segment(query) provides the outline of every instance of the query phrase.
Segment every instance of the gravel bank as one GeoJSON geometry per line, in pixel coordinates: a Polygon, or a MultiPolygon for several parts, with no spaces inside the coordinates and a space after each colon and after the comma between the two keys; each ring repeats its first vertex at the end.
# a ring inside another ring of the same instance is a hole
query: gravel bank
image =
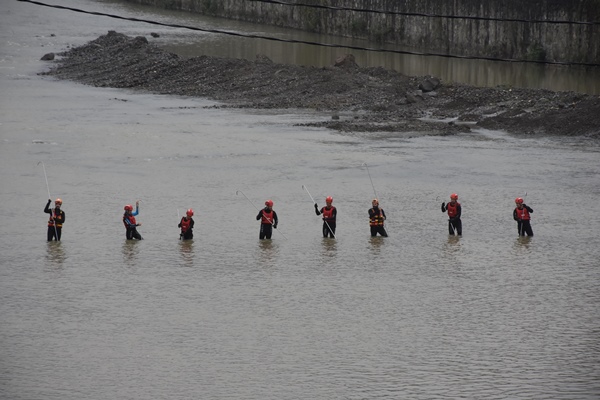
{"type": "Polygon", "coordinates": [[[342,56],[330,67],[322,68],[275,64],[265,57],[258,55],[255,61],[204,56],[188,59],[166,52],[148,42],[145,37],[131,37],[112,31],[81,47],[74,48],[59,54],[50,70],[44,74],[100,87],[139,89],[154,93],[204,97],[222,102],[223,107],[256,108],[305,108],[331,112],[332,120],[312,124],[342,131],[375,132],[392,132],[400,136],[421,134],[446,135],[469,131],[473,126],[501,130],[520,135],[586,136],[596,139],[600,138],[600,96],[532,89],[498,88],[483,88],[440,82],[434,77],[412,77],[381,68],[359,68],[351,55],[342,56]]]}

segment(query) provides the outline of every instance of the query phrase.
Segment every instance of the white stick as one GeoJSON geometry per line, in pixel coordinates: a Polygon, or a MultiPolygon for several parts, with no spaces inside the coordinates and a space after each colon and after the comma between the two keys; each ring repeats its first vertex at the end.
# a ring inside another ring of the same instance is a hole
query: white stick
{"type": "MultiPolygon", "coordinates": [[[[40,163],[42,164],[45,178],[46,185],[47,187],[49,201],[50,200],[52,199],[49,188],[49,185],[46,172],[45,165],[41,160],[39,163],[38,161],[38,166],[40,163]]],[[[56,223],[54,220],[53,224],[55,232],[56,241],[58,241],[58,235],[57,230],[56,223]]],[[[51,209],[52,212],[50,218],[52,218],[54,213],[54,209],[51,209]]]]}
{"type": "MultiPolygon", "coordinates": [[[[241,190],[237,190],[236,192],[236,196],[237,195],[241,193],[254,207],[258,212],[262,212],[261,211],[244,193],[241,190]]],[[[275,229],[284,237],[287,241],[287,237],[278,229],[275,229]]],[[[273,227],[274,225],[274,221],[272,220],[268,222],[270,222],[273,227]]],[[[267,219],[268,221],[268,218],[267,219]]]]}
{"type": "Polygon", "coordinates": [[[43,168],[44,175],[47,188],[48,194],[48,198],[50,199],[52,198],[50,194],[49,186],[46,171],[45,166],[43,162],[41,161],[37,163],[39,164],[37,165],[42,164],[43,168]]]}
{"type": "MultiPolygon", "coordinates": [[[[314,205],[315,204],[316,206],[316,203],[314,199],[310,193],[305,185],[302,185],[302,188],[307,192],[311,199],[314,205]]],[[[333,237],[334,238],[336,238],[336,236],[330,226],[327,221],[323,219],[323,220],[327,226],[333,237]]]]}
{"type": "MultiPolygon", "coordinates": [[[[177,207],[177,210],[178,220],[181,221],[179,210],[177,207]]],[[[180,232],[179,240],[182,240],[182,235],[180,232]]]]}
{"type": "Polygon", "coordinates": [[[379,199],[378,198],[372,179],[369,170],[368,165],[365,163],[362,164],[366,167],[369,177],[370,181],[372,185],[373,190],[375,197],[375,199],[379,199]]]}

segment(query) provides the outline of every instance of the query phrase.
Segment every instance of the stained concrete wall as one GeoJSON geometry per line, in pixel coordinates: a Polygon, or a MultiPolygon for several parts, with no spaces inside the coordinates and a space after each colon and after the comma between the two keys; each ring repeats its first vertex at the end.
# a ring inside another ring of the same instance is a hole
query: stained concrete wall
{"type": "MultiPolygon", "coordinates": [[[[464,56],[476,56],[600,64],[600,25],[553,24],[541,23],[486,21],[416,16],[404,16],[361,12],[328,10],[297,6],[278,5],[248,0],[125,0],[135,3],[199,13],[214,16],[330,34],[374,40],[383,43],[393,43],[412,48],[416,51],[442,53],[464,56]]],[[[286,0],[290,3],[303,3],[362,9],[431,14],[530,20],[550,20],[600,22],[600,0],[504,0],[500,1],[482,0],[286,0]]]]}

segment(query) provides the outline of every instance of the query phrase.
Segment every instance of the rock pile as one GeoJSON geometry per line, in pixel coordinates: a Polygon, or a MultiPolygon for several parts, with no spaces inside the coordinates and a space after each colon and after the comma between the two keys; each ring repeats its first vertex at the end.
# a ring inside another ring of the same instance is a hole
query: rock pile
{"type": "Polygon", "coordinates": [[[260,54],[255,61],[204,56],[188,59],[164,51],[148,42],[145,37],[131,37],[112,31],[83,46],[59,54],[53,68],[45,74],[100,87],[129,88],[164,94],[204,97],[223,102],[223,107],[266,108],[306,108],[330,112],[337,117],[330,121],[311,124],[346,131],[376,131],[404,133],[451,134],[468,130],[474,125],[459,124],[467,121],[482,127],[505,130],[512,133],[526,135],[584,135],[600,139],[600,96],[542,90],[505,88],[482,88],[453,84],[445,84],[435,77],[410,77],[395,71],[381,68],[359,68],[352,55],[341,56],[331,67],[322,68],[276,64],[260,54]],[[438,121],[434,119],[454,119],[451,123],[438,121]]]}

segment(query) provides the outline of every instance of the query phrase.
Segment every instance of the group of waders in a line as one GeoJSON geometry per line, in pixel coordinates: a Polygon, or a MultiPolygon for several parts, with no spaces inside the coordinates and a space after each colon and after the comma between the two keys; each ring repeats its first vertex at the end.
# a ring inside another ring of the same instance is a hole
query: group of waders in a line
{"type": "MultiPolygon", "coordinates": [[[[65,213],[62,209],[62,201],[59,197],[54,203],[54,208],[49,208],[52,201],[50,198],[45,207],[44,212],[49,214],[47,237],[48,241],[60,241],[61,237],[62,227],[65,221],[65,213]]],[[[329,195],[325,200],[326,205],[320,208],[311,196],[314,203],[314,209],[317,216],[321,216],[323,221],[322,234],[324,238],[335,238],[336,230],[337,210],[333,204],[333,198],[329,195]]],[[[274,203],[270,199],[265,201],[265,208],[259,209],[255,219],[260,222],[259,239],[271,239],[273,230],[277,228],[279,221],[278,216],[273,207],[274,203]]],[[[450,235],[462,236],[461,205],[458,201],[458,194],[452,193],[448,203],[442,202],[441,211],[448,214],[448,230],[450,235]]],[[[517,223],[519,236],[534,236],[530,222],[533,209],[525,204],[523,198],[519,197],[515,199],[516,206],[513,212],[513,218],[517,223]]],[[[388,236],[384,226],[386,215],[384,211],[380,206],[378,199],[372,199],[372,206],[368,211],[370,231],[372,237],[379,235],[383,237],[388,236]]],[[[129,204],[124,206],[123,223],[126,230],[126,240],[143,240],[136,228],[142,224],[137,222],[135,217],[139,214],[139,201],[135,201],[135,208],[129,204]]],[[[180,240],[193,240],[194,212],[190,207],[180,220],[178,226],[180,230],[180,240]]],[[[238,191],[250,202],[254,205],[242,192],[238,191]]]]}
{"type": "MultiPolygon", "coordinates": [[[[60,241],[63,225],[65,221],[65,213],[62,209],[62,201],[59,197],[55,201],[55,208],[50,208],[51,200],[50,191],[44,163],[39,162],[43,167],[49,199],[45,207],[44,212],[49,214],[47,237],[48,241],[60,241]]],[[[259,209],[242,191],[238,190],[235,195],[243,195],[257,210],[256,220],[260,222],[259,239],[271,239],[273,231],[278,225],[278,216],[274,209],[272,200],[265,200],[265,208],[259,209]]],[[[321,217],[323,221],[322,232],[324,238],[335,238],[336,232],[337,209],[332,204],[334,199],[328,195],[325,200],[326,206],[320,208],[305,185],[301,186],[307,192],[314,206],[316,215],[321,217]]],[[[443,202],[441,206],[441,211],[448,214],[448,229],[450,235],[462,236],[461,207],[456,193],[451,193],[449,203],[443,202]]],[[[513,212],[513,218],[517,223],[519,236],[533,236],[533,232],[530,224],[532,209],[524,204],[524,198],[516,197],[515,202],[516,206],[513,212]]],[[[384,225],[387,216],[380,206],[378,199],[374,197],[372,205],[368,212],[371,237],[381,236],[388,237],[384,225]]],[[[140,240],[144,239],[136,229],[143,224],[137,222],[136,217],[139,213],[139,199],[135,204],[135,211],[132,205],[128,204],[124,206],[123,223],[126,230],[126,240],[140,240]]],[[[190,208],[180,220],[178,226],[180,230],[180,240],[193,240],[194,219],[193,221],[194,210],[190,208]]],[[[367,169],[375,197],[377,196],[367,164],[362,163],[367,169]]],[[[286,235],[279,231],[282,236],[287,239],[286,235]]]]}

